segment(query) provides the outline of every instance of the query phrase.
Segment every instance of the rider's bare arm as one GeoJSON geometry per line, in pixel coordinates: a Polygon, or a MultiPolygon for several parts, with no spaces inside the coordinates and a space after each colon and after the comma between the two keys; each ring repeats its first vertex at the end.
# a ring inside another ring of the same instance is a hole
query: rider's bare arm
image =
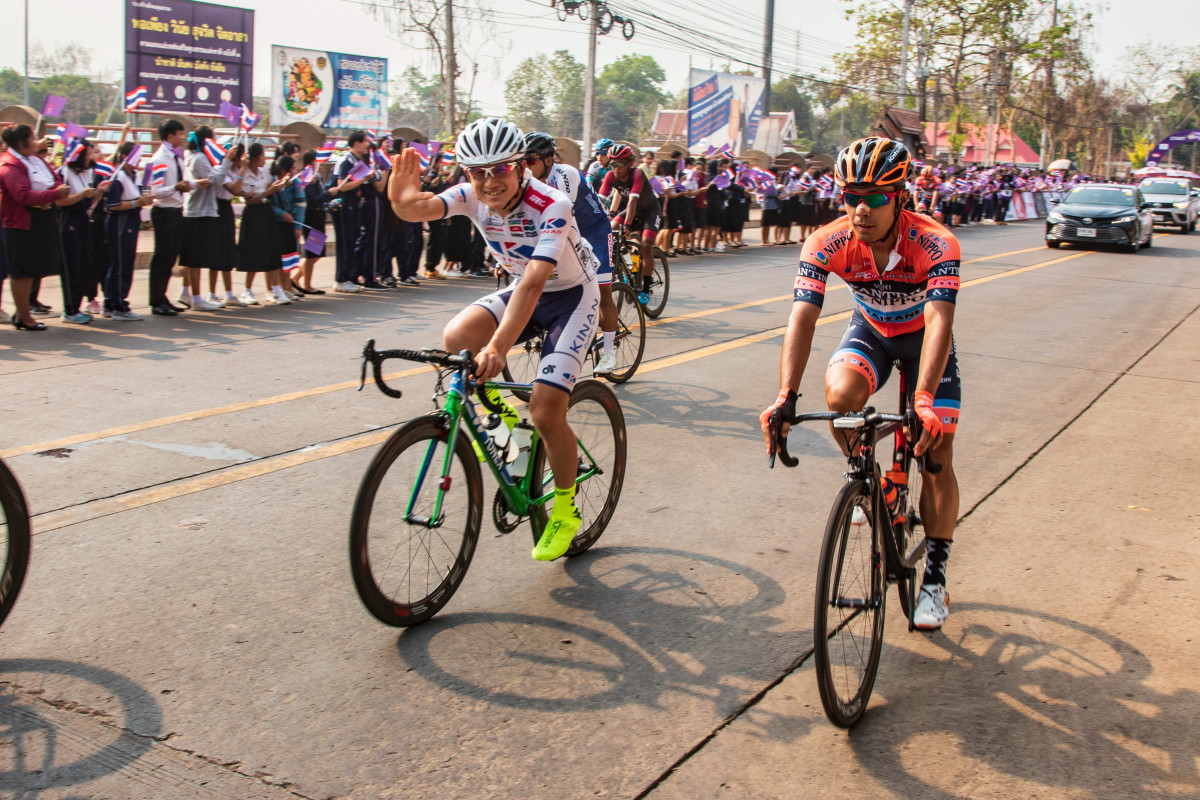
{"type": "Polygon", "coordinates": [[[446,203],[431,192],[421,190],[421,171],[419,157],[414,149],[406,148],[402,154],[394,158],[391,178],[388,182],[388,197],[397,216],[408,222],[424,222],[442,219],[447,212],[446,203]]]}

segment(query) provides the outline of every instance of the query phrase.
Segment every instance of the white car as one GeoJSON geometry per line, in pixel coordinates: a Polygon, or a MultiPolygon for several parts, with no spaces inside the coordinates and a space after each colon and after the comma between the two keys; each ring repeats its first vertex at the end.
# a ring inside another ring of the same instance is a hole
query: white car
{"type": "Polygon", "coordinates": [[[1185,234],[1195,229],[1200,211],[1200,189],[1193,188],[1187,179],[1162,177],[1164,178],[1146,178],[1139,185],[1145,201],[1153,215],[1155,225],[1177,226],[1180,233],[1185,234]]]}

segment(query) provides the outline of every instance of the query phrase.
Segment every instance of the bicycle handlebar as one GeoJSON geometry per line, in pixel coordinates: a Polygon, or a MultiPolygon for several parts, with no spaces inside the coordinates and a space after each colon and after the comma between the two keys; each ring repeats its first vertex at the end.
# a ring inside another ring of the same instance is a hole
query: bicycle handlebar
{"type": "MultiPolygon", "coordinates": [[[[831,421],[844,418],[860,418],[864,420],[862,427],[871,428],[887,423],[897,423],[909,426],[911,430],[921,430],[921,423],[915,412],[911,411],[904,415],[880,413],[870,410],[866,412],[814,412],[799,414],[786,419],[782,418],[777,408],[768,419],[769,430],[774,447],[769,456],[769,466],[773,468],[776,455],[785,466],[792,468],[798,465],[799,459],[789,454],[787,450],[787,439],[782,432],[783,424],[794,425],[799,422],[814,421],[831,421]]],[[[921,456],[922,470],[934,474],[940,472],[941,465],[928,460],[926,456],[921,456]]]]}
{"type": "Polygon", "coordinates": [[[417,351],[399,349],[375,351],[375,339],[371,339],[363,346],[360,379],[358,390],[362,390],[365,384],[368,364],[372,367],[373,379],[378,388],[387,396],[398,399],[402,396],[402,392],[387,385],[382,373],[382,365],[386,360],[399,359],[432,364],[439,367],[458,369],[467,368],[468,372],[473,372],[477,366],[470,352],[465,350],[456,355],[441,350],[425,349],[417,351]]]}

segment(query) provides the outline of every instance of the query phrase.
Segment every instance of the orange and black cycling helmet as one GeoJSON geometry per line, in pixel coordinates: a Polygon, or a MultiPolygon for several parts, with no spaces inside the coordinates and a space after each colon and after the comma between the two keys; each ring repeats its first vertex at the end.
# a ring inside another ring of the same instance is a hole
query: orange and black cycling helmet
{"type": "Polygon", "coordinates": [[[835,181],[839,187],[844,188],[849,185],[862,185],[883,186],[901,184],[909,177],[912,166],[911,156],[907,148],[899,142],[883,137],[870,137],[855,141],[840,152],[835,163],[835,181]]]}

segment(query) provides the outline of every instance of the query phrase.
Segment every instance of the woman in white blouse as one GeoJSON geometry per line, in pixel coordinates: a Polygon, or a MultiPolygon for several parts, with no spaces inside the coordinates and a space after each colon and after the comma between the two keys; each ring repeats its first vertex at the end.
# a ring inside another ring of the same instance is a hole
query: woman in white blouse
{"type": "Polygon", "coordinates": [[[62,318],[64,322],[83,324],[91,322],[93,317],[80,308],[88,290],[88,284],[92,269],[93,257],[89,211],[94,199],[107,191],[110,182],[106,181],[94,186],[93,166],[94,152],[90,142],[81,139],[83,149],[75,159],[60,168],[59,174],[72,193],[56,201],[58,208],[58,222],[64,260],[61,286],[63,301],[62,318]]]}

